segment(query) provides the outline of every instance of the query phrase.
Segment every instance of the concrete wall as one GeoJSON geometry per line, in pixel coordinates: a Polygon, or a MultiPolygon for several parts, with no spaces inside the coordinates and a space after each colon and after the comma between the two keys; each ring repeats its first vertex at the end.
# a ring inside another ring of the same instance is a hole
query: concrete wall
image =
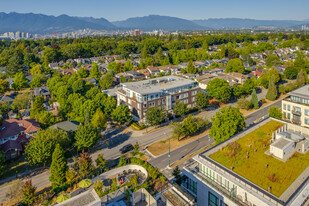
{"type": "Polygon", "coordinates": [[[147,203],[144,205],[149,206],[157,206],[157,202],[148,192],[145,188],[142,188],[138,190],[133,193],[132,201],[133,205],[138,204],[136,203],[142,202],[147,203]]]}

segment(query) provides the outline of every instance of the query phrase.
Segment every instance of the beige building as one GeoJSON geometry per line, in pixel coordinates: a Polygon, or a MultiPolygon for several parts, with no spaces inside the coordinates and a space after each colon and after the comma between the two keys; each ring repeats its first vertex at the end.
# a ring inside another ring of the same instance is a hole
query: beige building
{"type": "Polygon", "coordinates": [[[293,91],[287,94],[290,95],[283,100],[282,101],[282,107],[283,117],[287,120],[295,124],[297,124],[305,127],[309,127],[309,85],[306,85],[293,91]]]}

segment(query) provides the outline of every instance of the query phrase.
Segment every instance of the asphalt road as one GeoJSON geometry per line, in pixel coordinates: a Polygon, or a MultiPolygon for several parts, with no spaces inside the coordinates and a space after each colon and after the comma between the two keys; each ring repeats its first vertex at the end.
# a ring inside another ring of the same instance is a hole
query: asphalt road
{"type": "MultiPolygon", "coordinates": [[[[94,161],[99,154],[103,154],[105,159],[114,159],[120,156],[119,149],[128,144],[134,144],[138,142],[140,146],[146,146],[170,136],[172,131],[171,127],[167,126],[166,127],[158,129],[152,132],[145,134],[134,134],[131,132],[122,131],[118,129],[110,129],[105,136],[109,144],[105,144],[96,151],[92,151],[91,157],[94,161]]],[[[209,139],[207,135],[172,151],[171,154],[171,163],[175,162],[182,158],[199,150],[204,147],[206,147],[214,141],[209,139]]],[[[49,178],[49,170],[31,177],[33,185],[38,188],[42,188],[50,185],[49,178]]],[[[165,154],[156,158],[151,158],[150,163],[162,170],[167,168],[169,161],[168,154],[165,154]]],[[[260,118],[268,114],[269,105],[267,106],[247,116],[246,122],[248,126],[252,124],[255,120],[260,118]]],[[[0,203],[4,202],[6,198],[5,197],[7,191],[12,184],[7,184],[0,186],[0,203]]],[[[198,115],[206,118],[210,118],[215,115],[216,110],[210,111],[198,115]]],[[[281,108],[281,101],[279,101],[270,106],[275,106],[281,108]]],[[[258,94],[259,98],[263,98],[265,92],[258,94]]],[[[232,105],[233,106],[237,105],[234,102],[232,105]]]]}

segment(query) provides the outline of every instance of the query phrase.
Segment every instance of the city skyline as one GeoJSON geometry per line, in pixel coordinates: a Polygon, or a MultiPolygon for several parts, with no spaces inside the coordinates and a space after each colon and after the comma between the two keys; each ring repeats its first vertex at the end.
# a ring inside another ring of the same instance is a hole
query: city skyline
{"type": "Polygon", "coordinates": [[[191,20],[215,18],[240,18],[266,20],[302,20],[309,19],[306,12],[306,8],[309,6],[309,2],[304,0],[295,0],[292,9],[287,0],[278,1],[278,0],[269,1],[263,0],[256,2],[251,1],[239,0],[235,3],[227,0],[223,0],[219,2],[215,2],[196,0],[190,2],[183,0],[178,1],[172,0],[167,2],[162,0],[151,2],[136,0],[128,2],[129,1],[114,2],[91,0],[86,3],[80,0],[73,1],[71,0],[64,1],[56,0],[52,2],[33,0],[25,2],[26,1],[17,0],[13,2],[6,1],[2,3],[2,7],[1,11],[7,13],[11,12],[44,14],[58,16],[63,14],[71,16],[85,17],[104,18],[110,21],[124,20],[133,17],[139,17],[151,15],[156,15],[171,16],[191,20]]]}

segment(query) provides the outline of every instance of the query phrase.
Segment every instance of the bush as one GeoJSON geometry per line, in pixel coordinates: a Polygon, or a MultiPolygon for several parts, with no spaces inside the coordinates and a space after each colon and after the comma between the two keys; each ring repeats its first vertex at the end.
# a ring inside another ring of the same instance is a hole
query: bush
{"type": "Polygon", "coordinates": [[[252,105],[250,101],[243,97],[239,99],[238,98],[237,105],[240,106],[238,107],[242,109],[249,110],[252,106],[252,105]]]}

